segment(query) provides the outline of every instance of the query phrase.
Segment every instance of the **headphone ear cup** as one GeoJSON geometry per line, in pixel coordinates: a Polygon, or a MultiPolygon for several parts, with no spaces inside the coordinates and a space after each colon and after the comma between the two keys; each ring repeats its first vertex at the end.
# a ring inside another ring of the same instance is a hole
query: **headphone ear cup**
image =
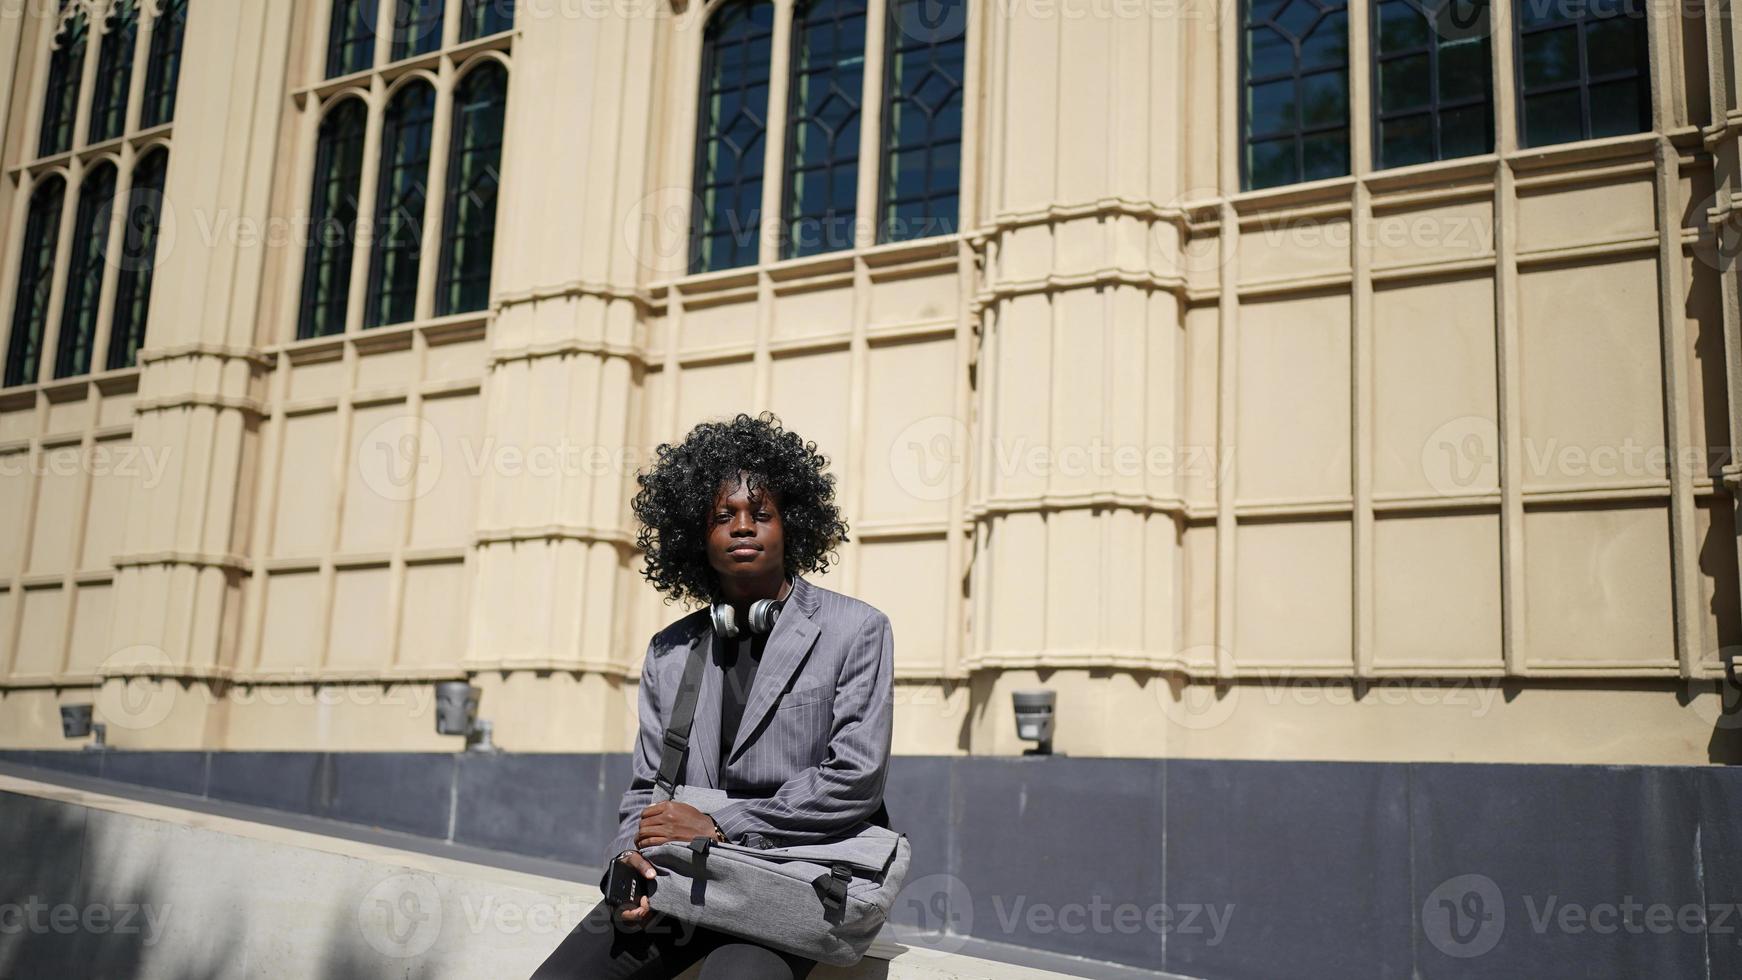
{"type": "Polygon", "coordinates": [[[761,599],[753,603],[749,611],[750,627],[753,632],[764,634],[771,632],[777,620],[780,609],[780,603],[775,600],[767,599],[761,599]]]}
{"type": "Polygon", "coordinates": [[[719,636],[725,638],[737,638],[739,631],[735,622],[735,615],[734,608],[728,603],[718,603],[711,606],[711,614],[713,630],[719,636]]]}

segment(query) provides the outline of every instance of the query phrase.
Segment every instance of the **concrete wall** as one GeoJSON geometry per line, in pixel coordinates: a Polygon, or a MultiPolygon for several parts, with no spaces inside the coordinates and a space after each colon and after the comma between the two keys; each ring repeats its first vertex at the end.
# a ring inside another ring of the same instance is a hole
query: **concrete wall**
{"type": "MultiPolygon", "coordinates": [[[[0,776],[0,836],[9,858],[0,869],[0,977],[78,976],[95,980],[218,980],[230,977],[359,980],[372,977],[496,978],[528,976],[601,898],[596,887],[345,839],[0,776]]],[[[1063,980],[1065,974],[881,941],[855,968],[818,968],[818,980],[856,978],[1063,980]]]]}
{"type": "MultiPolygon", "coordinates": [[[[1479,977],[1729,977],[1742,971],[1742,768],[1656,767],[909,756],[895,759],[886,796],[891,821],[912,840],[913,864],[890,914],[903,940],[936,952],[971,954],[981,942],[1214,980],[1434,980],[1479,977]]],[[[123,784],[173,790],[187,801],[234,804],[410,834],[431,842],[582,864],[604,860],[627,758],[622,755],[107,753],[7,753],[2,761],[54,768],[49,780],[77,773],[123,784]]]]}

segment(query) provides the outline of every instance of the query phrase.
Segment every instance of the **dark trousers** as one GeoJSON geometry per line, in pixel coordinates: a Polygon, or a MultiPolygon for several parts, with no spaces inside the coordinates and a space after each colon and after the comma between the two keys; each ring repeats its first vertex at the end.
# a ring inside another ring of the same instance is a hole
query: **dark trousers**
{"type": "Polygon", "coordinates": [[[700,980],[803,980],[817,962],[781,952],[752,941],[703,927],[689,925],[658,912],[641,924],[625,925],[616,920],[611,907],[603,901],[594,907],[535,972],[534,980],[669,980],[703,958],[700,980]]]}

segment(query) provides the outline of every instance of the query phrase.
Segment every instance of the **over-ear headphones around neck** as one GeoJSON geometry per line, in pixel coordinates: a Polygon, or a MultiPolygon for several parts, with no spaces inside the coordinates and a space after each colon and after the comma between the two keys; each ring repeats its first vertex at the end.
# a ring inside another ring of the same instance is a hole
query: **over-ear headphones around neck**
{"type": "MultiPolygon", "coordinates": [[[[791,596],[790,588],[786,597],[779,599],[759,599],[752,603],[748,611],[749,629],[752,634],[766,634],[771,632],[785,603],[791,596]]],[[[729,603],[716,603],[711,606],[712,625],[715,633],[722,638],[737,638],[741,634],[736,621],[735,608],[729,603]]]]}

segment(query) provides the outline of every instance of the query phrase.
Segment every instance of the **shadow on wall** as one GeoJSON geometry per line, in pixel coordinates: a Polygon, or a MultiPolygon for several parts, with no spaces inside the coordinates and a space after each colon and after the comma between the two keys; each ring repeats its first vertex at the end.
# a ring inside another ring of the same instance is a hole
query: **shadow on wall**
{"type": "Polygon", "coordinates": [[[154,976],[191,980],[218,980],[243,973],[242,964],[232,962],[221,928],[210,928],[204,949],[170,948],[164,943],[177,911],[169,893],[153,889],[151,867],[135,877],[92,874],[116,857],[103,842],[104,816],[75,806],[37,798],[0,794],[0,905],[0,978],[83,977],[92,980],[122,980],[154,976]]]}

